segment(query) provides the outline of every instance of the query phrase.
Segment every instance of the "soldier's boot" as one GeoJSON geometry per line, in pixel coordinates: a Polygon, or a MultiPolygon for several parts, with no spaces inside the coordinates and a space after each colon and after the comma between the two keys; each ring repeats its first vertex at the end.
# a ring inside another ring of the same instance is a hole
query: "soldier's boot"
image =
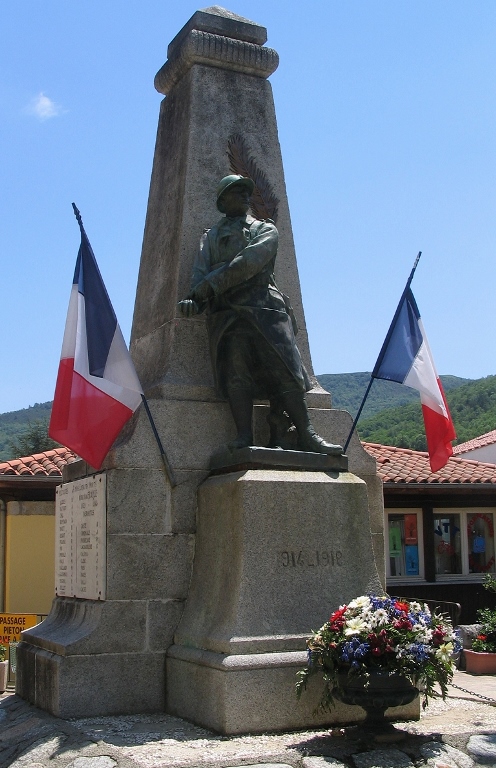
{"type": "Polygon", "coordinates": [[[230,391],[228,395],[228,400],[237,431],[237,437],[227,445],[231,449],[238,449],[253,445],[252,417],[253,413],[253,399],[250,391],[240,389],[230,391]]]}
{"type": "Polygon", "coordinates": [[[305,451],[335,455],[340,455],[342,452],[342,446],[329,443],[317,434],[310,421],[307,406],[303,392],[286,392],[282,397],[285,409],[295,426],[298,434],[298,441],[301,450],[305,451]]]}

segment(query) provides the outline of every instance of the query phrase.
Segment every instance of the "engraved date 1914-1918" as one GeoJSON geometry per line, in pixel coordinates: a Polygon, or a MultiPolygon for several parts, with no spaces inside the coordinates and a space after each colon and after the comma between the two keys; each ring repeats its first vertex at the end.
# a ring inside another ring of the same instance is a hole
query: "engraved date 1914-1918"
{"type": "Polygon", "coordinates": [[[282,551],[278,553],[278,563],[284,567],[327,567],[342,566],[343,562],[343,556],[341,551],[323,550],[325,551],[309,550],[282,551]]]}

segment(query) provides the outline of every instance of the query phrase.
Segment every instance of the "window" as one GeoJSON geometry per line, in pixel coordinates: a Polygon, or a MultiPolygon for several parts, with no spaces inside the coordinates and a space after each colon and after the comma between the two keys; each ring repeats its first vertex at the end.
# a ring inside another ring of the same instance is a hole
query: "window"
{"type": "Polygon", "coordinates": [[[494,529],[496,515],[494,509],[485,510],[480,508],[461,510],[434,510],[434,533],[436,557],[436,574],[440,576],[453,576],[457,574],[470,575],[480,575],[487,572],[492,573],[496,572],[494,529]]]}
{"type": "Polygon", "coordinates": [[[386,548],[387,554],[386,559],[388,579],[423,578],[424,572],[422,539],[421,510],[414,510],[404,511],[396,510],[388,512],[387,518],[388,522],[386,540],[386,548]]]}
{"type": "Polygon", "coordinates": [[[442,511],[434,511],[434,541],[435,563],[435,575],[458,574],[462,574],[461,519],[460,513],[452,514],[442,511]]]}
{"type": "MultiPolygon", "coordinates": [[[[485,573],[496,574],[496,551],[495,540],[496,508],[435,508],[432,512],[432,539],[429,543],[429,559],[429,566],[435,573],[436,581],[479,581],[485,573]]],[[[425,575],[422,511],[418,509],[407,510],[403,508],[387,510],[385,539],[387,579],[389,583],[423,580],[425,575]]]]}

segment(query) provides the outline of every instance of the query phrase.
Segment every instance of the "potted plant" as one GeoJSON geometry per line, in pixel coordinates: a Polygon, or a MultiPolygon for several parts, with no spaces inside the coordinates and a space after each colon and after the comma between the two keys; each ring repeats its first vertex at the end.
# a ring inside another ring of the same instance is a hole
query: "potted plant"
{"type": "Polygon", "coordinates": [[[9,662],[6,659],[7,652],[7,648],[4,644],[0,644],[0,693],[4,693],[7,687],[8,675],[8,666],[9,662]]]}
{"type": "Polygon", "coordinates": [[[443,699],[453,675],[452,655],[458,648],[458,642],[449,619],[431,612],[426,605],[389,596],[372,594],[359,597],[333,612],[328,621],[307,640],[308,652],[307,666],[297,674],[297,695],[300,696],[312,675],[321,674],[323,685],[319,708],[330,711],[336,698],[349,704],[358,704],[366,710],[367,716],[364,726],[375,730],[385,726],[384,712],[388,707],[403,705],[413,701],[420,687],[423,695],[423,708],[435,693],[435,686],[439,685],[443,699]]]}
{"type": "MultiPolygon", "coordinates": [[[[479,633],[476,638],[472,643],[471,649],[465,649],[464,653],[466,665],[466,671],[475,674],[496,674],[496,609],[486,608],[478,609],[477,616],[480,627],[479,633]]],[[[484,588],[492,592],[496,592],[496,578],[487,573],[483,584],[484,588]]]]}

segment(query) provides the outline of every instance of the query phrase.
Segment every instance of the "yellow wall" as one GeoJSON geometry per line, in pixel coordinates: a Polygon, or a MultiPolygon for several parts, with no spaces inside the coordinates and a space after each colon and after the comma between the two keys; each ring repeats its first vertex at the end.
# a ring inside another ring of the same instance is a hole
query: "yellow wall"
{"type": "Polygon", "coordinates": [[[54,595],[55,529],[54,502],[11,502],[7,503],[5,554],[5,612],[45,614],[49,612],[54,595]]]}

